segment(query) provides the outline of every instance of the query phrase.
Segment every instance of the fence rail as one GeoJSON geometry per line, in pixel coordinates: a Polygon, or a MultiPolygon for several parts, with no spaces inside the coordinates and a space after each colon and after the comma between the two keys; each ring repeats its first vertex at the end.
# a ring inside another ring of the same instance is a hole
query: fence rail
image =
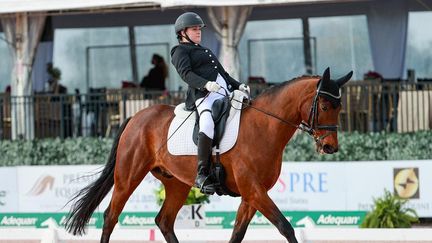
{"type": "MultiPolygon", "coordinates": [[[[0,94],[0,139],[10,139],[12,135],[13,122],[17,123],[20,118],[18,111],[24,112],[34,118],[24,129],[32,129],[35,138],[60,137],[60,138],[86,136],[111,136],[115,134],[120,124],[126,119],[142,109],[155,104],[162,104],[177,105],[185,100],[186,92],[145,92],[140,89],[110,90],[103,93],[95,93],[79,95],[55,95],[39,94],[21,97],[11,97],[5,94],[0,94]],[[13,119],[14,112],[16,117],[13,119]]],[[[432,128],[432,83],[385,83],[361,81],[347,85],[343,88],[342,109],[340,113],[339,122],[341,131],[375,132],[379,131],[400,132],[408,132],[422,130],[428,130],[432,128]]],[[[258,94],[266,85],[252,85],[252,94],[258,94]]]]}
{"type": "Polygon", "coordinates": [[[33,115],[34,121],[29,129],[33,129],[35,138],[60,137],[60,138],[86,136],[112,136],[126,118],[131,116],[140,110],[155,104],[162,104],[177,105],[185,100],[185,92],[172,92],[168,93],[158,92],[144,92],[139,89],[133,90],[122,90],[108,91],[104,93],[97,93],[78,95],[36,95],[21,97],[0,96],[0,107],[2,107],[0,114],[0,138],[5,139],[11,139],[12,130],[12,122],[17,122],[18,119],[12,119],[12,116],[14,107],[25,107],[21,110],[31,111],[33,115]]]}
{"type": "Polygon", "coordinates": [[[347,85],[343,89],[343,98],[342,102],[343,108],[340,114],[340,120],[341,130],[345,131],[376,132],[380,131],[397,132],[410,132],[422,130],[428,130],[432,128],[432,84],[427,82],[421,83],[399,83],[390,82],[382,83],[371,81],[365,81],[347,85]]]}

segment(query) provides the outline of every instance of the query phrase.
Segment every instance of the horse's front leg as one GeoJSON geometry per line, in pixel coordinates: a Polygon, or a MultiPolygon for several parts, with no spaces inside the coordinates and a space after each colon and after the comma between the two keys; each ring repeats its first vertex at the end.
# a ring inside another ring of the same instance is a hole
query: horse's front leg
{"type": "Polygon", "coordinates": [[[229,242],[231,243],[240,242],[242,241],[245,235],[248,226],[256,211],[256,209],[250,206],[246,201],[242,200],[238,210],[234,227],[233,232],[231,238],[229,242]]]}
{"type": "Polygon", "coordinates": [[[275,225],[282,235],[287,239],[289,243],[296,243],[298,242],[295,236],[295,232],[292,226],[268,195],[266,189],[257,183],[255,183],[246,194],[242,193],[243,199],[248,202],[250,206],[256,209],[262,213],[273,225],[275,225]]]}

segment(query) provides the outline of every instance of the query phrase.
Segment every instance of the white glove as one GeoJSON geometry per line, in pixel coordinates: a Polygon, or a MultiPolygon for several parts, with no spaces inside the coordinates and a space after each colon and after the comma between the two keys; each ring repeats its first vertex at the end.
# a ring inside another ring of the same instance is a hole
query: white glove
{"type": "Polygon", "coordinates": [[[216,82],[212,81],[208,81],[205,86],[206,89],[210,92],[215,92],[219,91],[220,87],[221,88],[219,84],[216,82]]]}
{"type": "Polygon", "coordinates": [[[250,88],[249,86],[245,84],[241,84],[239,87],[239,90],[247,94],[250,94],[250,88]]]}

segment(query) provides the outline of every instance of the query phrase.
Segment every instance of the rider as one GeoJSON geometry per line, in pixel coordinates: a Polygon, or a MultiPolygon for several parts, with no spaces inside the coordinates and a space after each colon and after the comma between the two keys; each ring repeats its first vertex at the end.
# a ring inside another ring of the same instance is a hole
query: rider
{"type": "Polygon", "coordinates": [[[236,89],[246,92],[251,91],[248,86],[237,81],[226,72],[212,51],[200,45],[201,39],[201,29],[206,26],[198,14],[191,12],[187,12],[180,15],[175,22],[175,31],[179,44],[171,49],[172,63],[183,80],[189,85],[186,100],[186,108],[190,110],[197,109],[199,116],[198,157],[198,172],[195,181],[195,186],[199,188],[204,194],[213,194],[215,190],[214,182],[208,179],[210,167],[214,132],[214,123],[211,113],[211,108],[214,101],[222,98],[226,91],[229,93],[236,89]]]}

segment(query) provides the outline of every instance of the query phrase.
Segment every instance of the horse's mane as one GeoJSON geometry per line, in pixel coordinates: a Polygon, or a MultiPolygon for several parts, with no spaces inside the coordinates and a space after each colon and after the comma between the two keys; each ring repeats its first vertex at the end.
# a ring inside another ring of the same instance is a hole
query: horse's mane
{"type": "Polygon", "coordinates": [[[321,78],[321,76],[315,75],[302,75],[304,76],[297,77],[292,79],[272,86],[266,89],[260,94],[255,98],[260,98],[274,95],[275,94],[278,92],[283,89],[283,87],[293,84],[299,81],[301,81],[305,79],[317,78],[321,78]]]}

